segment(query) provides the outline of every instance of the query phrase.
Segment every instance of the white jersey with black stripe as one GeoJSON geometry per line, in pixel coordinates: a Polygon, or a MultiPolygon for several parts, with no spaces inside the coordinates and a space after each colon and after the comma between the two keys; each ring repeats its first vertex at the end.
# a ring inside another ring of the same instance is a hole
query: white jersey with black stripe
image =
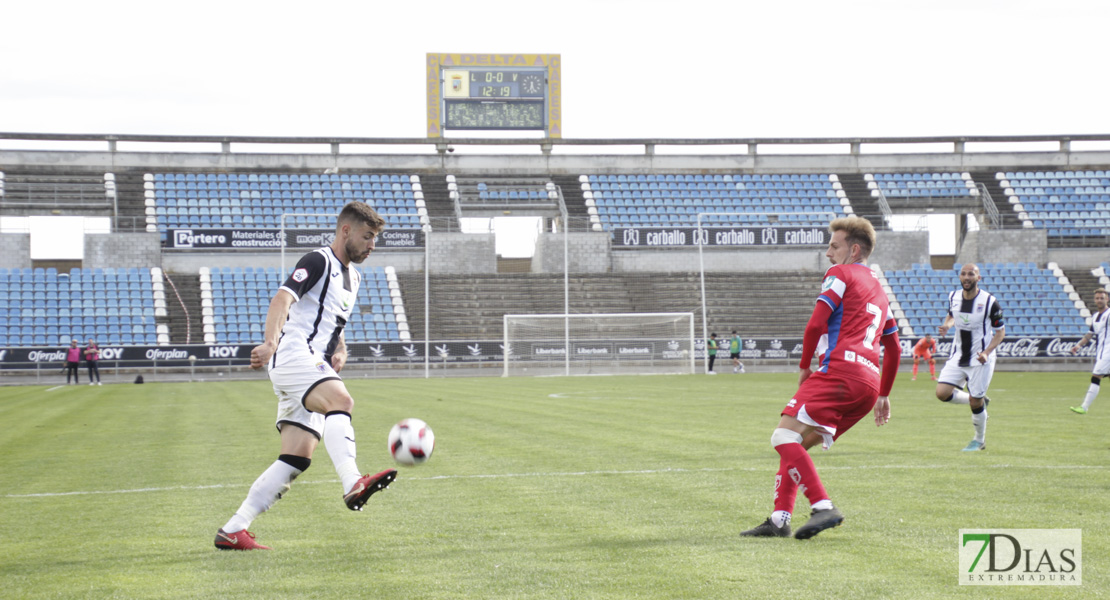
{"type": "Polygon", "coordinates": [[[964,299],[962,290],[951,291],[948,296],[948,315],[954,318],[952,351],[948,362],[964,367],[979,365],[971,360],[986,348],[994,337],[995,332],[1004,326],[1002,308],[998,299],[989,293],[980,289],[972,299],[964,299]]]}
{"type": "Polygon", "coordinates": [[[277,349],[271,362],[271,368],[293,357],[306,355],[329,362],[338,345],[339,337],[350,317],[355,303],[360,282],[360,274],[356,269],[343,265],[330,247],[324,247],[304,255],[280,289],[292,294],[295,299],[289,310],[287,321],[283,326],[277,349]]]}
{"type": "Polygon", "coordinates": [[[1108,322],[1110,322],[1110,309],[1106,309],[1093,315],[1090,331],[1094,336],[1093,343],[1095,347],[1095,354],[1096,362],[1101,363],[1110,359],[1110,329],[1108,329],[1108,322]]]}

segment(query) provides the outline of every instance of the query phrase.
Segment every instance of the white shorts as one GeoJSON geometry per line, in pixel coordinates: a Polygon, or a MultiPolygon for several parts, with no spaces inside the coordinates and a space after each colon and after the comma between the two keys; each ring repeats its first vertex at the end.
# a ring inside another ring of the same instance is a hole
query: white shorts
{"type": "Polygon", "coordinates": [[[1105,357],[1101,360],[1097,360],[1091,374],[1101,376],[1110,375],[1110,352],[1107,352],[1105,357]]]}
{"type": "Polygon", "coordinates": [[[279,400],[276,423],[279,433],[284,424],[291,424],[312,433],[319,440],[322,435],[325,416],[308,410],[304,405],[305,398],[317,386],[325,381],[341,379],[331,366],[320,357],[305,353],[297,356],[283,356],[278,365],[269,369],[268,374],[279,400]]]}
{"type": "Polygon", "coordinates": [[[979,364],[977,359],[972,357],[973,366],[963,367],[958,365],[958,359],[946,362],[938,378],[938,383],[948,384],[961,389],[966,381],[969,395],[976,398],[983,398],[986,394],[993,376],[993,372],[995,368],[996,357],[993,353],[986,364],[979,364]]]}

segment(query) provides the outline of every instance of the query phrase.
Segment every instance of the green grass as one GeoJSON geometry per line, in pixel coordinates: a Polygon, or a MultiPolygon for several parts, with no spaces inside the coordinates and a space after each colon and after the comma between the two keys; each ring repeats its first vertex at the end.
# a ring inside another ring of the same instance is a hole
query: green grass
{"type": "MultiPolygon", "coordinates": [[[[994,379],[986,453],[959,453],[972,434],[968,409],[935,401],[931,382],[901,377],[893,396],[893,421],[881,429],[864,419],[829,452],[814,451],[815,463],[833,499],[848,517],[844,525],[808,541],[740,538],[737,533],[762,521],[771,511],[771,488],[778,460],[768,441],[781,409],[796,387],[794,375],[396,380],[351,379],[361,469],[372,472],[388,466],[385,438],[392,423],[409,416],[425,419],[436,431],[437,451],[428,464],[404,470],[388,492],[375,496],[361,514],[345,510],[335,472],[323,446],[287,496],[250,528],[273,552],[218,552],[211,547],[215,532],[237,508],[255,477],[276,458],[275,399],[267,381],[184,384],[0,388],[0,598],[804,598],[1095,597],[1110,591],[1110,528],[1107,423],[1110,399],[1100,398],[1089,416],[1071,414],[1088,385],[1084,373],[1037,374],[998,373],[994,379]],[[958,587],[957,531],[962,528],[1082,528],[1085,584],[1077,589],[958,587]]],[[[807,501],[799,494],[798,522],[808,515],[807,501]]]]}

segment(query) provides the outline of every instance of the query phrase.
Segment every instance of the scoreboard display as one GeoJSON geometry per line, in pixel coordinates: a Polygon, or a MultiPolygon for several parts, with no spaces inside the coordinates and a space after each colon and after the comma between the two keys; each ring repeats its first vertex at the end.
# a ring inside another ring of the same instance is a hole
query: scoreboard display
{"type": "Polygon", "coordinates": [[[526,98],[543,99],[546,86],[546,71],[533,69],[530,70],[509,70],[471,71],[445,70],[445,76],[450,91],[445,95],[450,96],[458,89],[467,89],[470,98],[526,98]]]}
{"type": "Polygon", "coordinates": [[[445,130],[543,130],[551,137],[561,137],[561,79],[558,55],[478,55],[428,54],[428,137],[440,137],[445,130]]]}
{"type": "Polygon", "coordinates": [[[444,122],[444,129],[479,130],[545,130],[545,100],[547,85],[546,70],[533,68],[487,70],[443,69],[444,122]]]}
{"type": "Polygon", "coordinates": [[[479,130],[545,130],[543,102],[527,101],[450,100],[445,101],[444,119],[444,129],[479,130]]]}

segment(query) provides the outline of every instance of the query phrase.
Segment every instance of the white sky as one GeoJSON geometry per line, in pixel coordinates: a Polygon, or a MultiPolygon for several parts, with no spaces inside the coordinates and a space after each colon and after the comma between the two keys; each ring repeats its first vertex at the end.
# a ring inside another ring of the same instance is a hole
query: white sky
{"type": "Polygon", "coordinates": [[[425,57],[428,52],[561,54],[564,138],[930,136],[1110,133],[1107,66],[1110,1],[1097,0],[895,0],[699,1],[607,0],[544,2],[465,0],[409,2],[276,1],[8,2],[1,13],[5,27],[0,45],[0,131],[17,132],[389,137],[425,137],[425,57]]]}
{"type": "Polygon", "coordinates": [[[424,137],[424,64],[426,52],[495,53],[559,53],[562,59],[564,137],[791,137],[1108,133],[1106,37],[1110,22],[1110,1],[934,0],[913,2],[885,0],[667,2],[610,0],[543,2],[468,0],[408,2],[119,2],[43,2],[7,2],[0,47],[0,131],[21,132],[424,137]]]}

